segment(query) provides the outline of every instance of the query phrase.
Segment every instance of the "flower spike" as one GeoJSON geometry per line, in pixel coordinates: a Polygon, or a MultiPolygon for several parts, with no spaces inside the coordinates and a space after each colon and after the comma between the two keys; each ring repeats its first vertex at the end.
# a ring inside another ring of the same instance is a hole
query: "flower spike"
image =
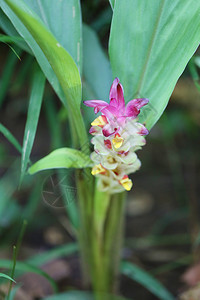
{"type": "Polygon", "coordinates": [[[91,123],[92,126],[89,132],[94,136],[91,141],[94,146],[95,151],[91,154],[91,158],[94,163],[94,167],[92,169],[92,175],[99,177],[98,185],[100,190],[115,193],[121,192],[125,190],[130,191],[132,187],[132,180],[127,176],[140,168],[141,163],[135,152],[143,146],[146,142],[144,136],[148,134],[148,131],[143,124],[140,124],[137,119],[141,109],[143,106],[148,104],[149,100],[145,98],[134,99],[130,101],[125,105],[123,88],[116,77],[112,84],[109,95],[110,103],[100,100],[92,100],[84,101],[84,105],[95,108],[94,109],[95,114],[99,112],[102,114],[91,123]]]}

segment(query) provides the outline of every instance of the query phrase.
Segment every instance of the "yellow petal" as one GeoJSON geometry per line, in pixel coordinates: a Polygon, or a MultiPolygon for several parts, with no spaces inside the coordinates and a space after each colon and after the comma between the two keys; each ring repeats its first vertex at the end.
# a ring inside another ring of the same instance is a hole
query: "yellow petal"
{"type": "Polygon", "coordinates": [[[91,173],[92,175],[103,174],[106,172],[106,169],[101,166],[103,165],[99,164],[97,165],[95,165],[92,169],[91,173]]]}
{"type": "Polygon", "coordinates": [[[120,180],[120,184],[124,187],[125,190],[130,191],[132,187],[132,180],[129,179],[128,176],[124,176],[124,178],[120,180]]]}
{"type": "Polygon", "coordinates": [[[117,135],[116,133],[115,138],[112,139],[113,146],[117,149],[121,147],[123,143],[124,139],[118,134],[117,135]]]}
{"type": "Polygon", "coordinates": [[[105,127],[103,126],[107,124],[107,120],[105,116],[100,116],[94,120],[91,124],[93,126],[105,127]]]}

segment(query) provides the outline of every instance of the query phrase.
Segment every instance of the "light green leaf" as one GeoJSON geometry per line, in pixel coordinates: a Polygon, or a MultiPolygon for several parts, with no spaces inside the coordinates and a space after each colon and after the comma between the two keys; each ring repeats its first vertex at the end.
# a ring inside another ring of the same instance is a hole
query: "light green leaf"
{"type": "Polygon", "coordinates": [[[94,30],[92,30],[89,26],[85,25],[83,27],[83,69],[84,77],[97,98],[94,99],[100,99],[104,100],[108,99],[110,87],[112,83],[112,73],[110,64],[108,58],[105,53],[94,30]]]}
{"type": "Polygon", "coordinates": [[[175,300],[175,298],[160,282],[148,273],[135,265],[129,262],[122,262],[121,267],[121,273],[125,275],[144,286],[147,289],[157,297],[162,300],[175,300]]]}
{"type": "Polygon", "coordinates": [[[29,48],[27,44],[21,36],[20,38],[20,36],[9,19],[6,15],[2,10],[0,7],[0,27],[8,36],[12,36],[21,39],[19,40],[15,40],[15,44],[21,48],[29,53],[31,53],[31,49],[29,48]]]}
{"type": "Polygon", "coordinates": [[[17,282],[9,276],[5,274],[1,273],[0,274],[0,278],[4,278],[9,280],[15,283],[17,282]]]}
{"type": "Polygon", "coordinates": [[[45,78],[43,74],[38,67],[34,74],[33,82],[32,86],[30,99],[27,118],[24,135],[22,152],[21,167],[21,176],[20,181],[22,181],[25,174],[30,155],[33,145],[36,132],[41,108],[44,90],[45,84],[45,78]]]}
{"type": "Polygon", "coordinates": [[[21,154],[22,150],[21,145],[19,143],[9,130],[2,124],[0,122],[0,131],[8,140],[21,154]]]}
{"type": "Polygon", "coordinates": [[[49,169],[64,168],[84,168],[92,166],[92,161],[91,161],[89,156],[86,155],[82,152],[74,149],[68,148],[61,148],[56,150],[55,150],[45,157],[41,159],[29,168],[29,174],[33,174],[40,171],[49,169]]]}
{"type": "Polygon", "coordinates": [[[81,13],[79,0],[64,0],[60,1],[56,0],[51,0],[51,4],[48,0],[39,0],[35,1],[31,0],[26,0],[27,5],[37,14],[46,26],[53,34],[58,41],[69,53],[73,58],[81,73],[82,65],[82,47],[81,24],[81,13]]]}
{"type": "Polygon", "coordinates": [[[143,110],[140,119],[141,122],[145,122],[149,129],[153,126],[160,117],[166,106],[177,81],[200,42],[200,3],[195,0],[173,0],[168,1],[162,0],[153,1],[139,0],[128,0],[124,1],[116,0],[114,9],[109,46],[109,51],[113,73],[114,77],[118,76],[124,86],[126,102],[136,97],[142,97],[149,98],[150,102],[143,110]]]}
{"type": "Polygon", "coordinates": [[[10,35],[17,35],[17,31],[18,31],[20,35],[24,38],[34,54],[42,70],[52,86],[57,94],[64,104],[66,104],[65,102],[64,95],[57,78],[47,59],[42,51],[30,33],[22,23],[19,19],[4,1],[0,0],[0,5],[5,14],[0,10],[0,21],[4,20],[3,25],[6,24],[3,28],[5,32],[6,32],[10,35]],[[15,29],[12,25],[9,20],[10,19],[15,27],[15,29]],[[8,15],[9,19],[5,16],[8,15]]]}
{"type": "MultiPolygon", "coordinates": [[[[36,14],[32,12],[22,0],[13,1],[7,0],[0,0],[1,7],[2,9],[13,23],[20,34],[24,38],[31,48],[37,59],[43,71],[55,89],[63,103],[67,104],[69,110],[69,117],[76,130],[76,133],[79,138],[79,145],[84,146],[87,140],[87,136],[80,110],[81,92],[81,81],[78,69],[74,61],[70,55],[61,45],[44,25],[36,14]],[[62,90],[60,87],[61,84],[62,90]]],[[[88,146],[84,151],[88,152],[88,146]]]]}
{"type": "Polygon", "coordinates": [[[14,12],[18,16],[21,21],[26,27],[42,50],[48,60],[54,71],[63,89],[71,107],[79,107],[81,99],[81,82],[79,73],[75,63],[72,58],[66,50],[60,45],[56,39],[48,29],[42,23],[37,15],[32,12],[29,8],[23,1],[19,0],[9,1],[11,0],[4,0],[14,12]]]}

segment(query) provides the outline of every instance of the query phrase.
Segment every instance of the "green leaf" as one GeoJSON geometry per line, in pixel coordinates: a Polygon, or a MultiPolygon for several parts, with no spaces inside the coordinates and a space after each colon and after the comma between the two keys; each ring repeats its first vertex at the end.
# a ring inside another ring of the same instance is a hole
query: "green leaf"
{"type": "Polygon", "coordinates": [[[6,300],[14,300],[17,292],[20,287],[20,285],[17,285],[13,288],[12,289],[9,296],[7,295],[5,299],[6,300]]]}
{"type": "Polygon", "coordinates": [[[83,27],[83,71],[84,77],[94,93],[98,99],[104,99],[104,100],[108,99],[110,87],[112,83],[112,73],[110,64],[108,58],[105,53],[94,30],[92,30],[89,26],[85,25],[83,27]]]}
{"type": "MultiPolygon", "coordinates": [[[[46,298],[43,299],[45,300],[94,300],[97,298],[95,297],[94,297],[92,293],[88,292],[73,291],[69,291],[69,292],[64,293],[52,296],[50,296],[46,298]]],[[[99,299],[110,300],[127,300],[129,299],[119,296],[117,296],[109,294],[110,295],[104,294],[95,294],[95,296],[99,296],[99,299]]]]}
{"type": "Polygon", "coordinates": [[[113,15],[109,45],[109,51],[113,75],[119,77],[124,87],[126,101],[130,100],[135,97],[142,97],[149,98],[150,102],[143,110],[140,119],[141,122],[145,122],[149,129],[153,126],[160,117],[163,112],[178,79],[184,70],[186,65],[198,46],[200,41],[200,3],[195,0],[179,0],[169,1],[159,0],[155,1],[137,0],[130,0],[122,1],[118,0],[115,4],[113,15]]]}
{"type": "MultiPolygon", "coordinates": [[[[29,272],[37,274],[45,278],[49,281],[55,292],[57,292],[57,287],[53,279],[45,272],[36,267],[31,265],[27,263],[21,262],[17,261],[19,262],[16,262],[16,271],[19,271],[24,273],[27,272],[27,273],[29,272]]],[[[1,268],[5,268],[10,269],[10,268],[12,264],[12,260],[6,260],[0,259],[0,264],[1,268]]]]}
{"type": "Polygon", "coordinates": [[[52,152],[48,155],[45,157],[41,159],[29,168],[29,174],[33,174],[40,171],[49,169],[62,168],[84,168],[89,167],[92,165],[92,161],[91,161],[89,156],[86,155],[80,151],[74,149],[68,148],[61,148],[52,152]]]}
{"type": "Polygon", "coordinates": [[[32,12],[29,8],[23,1],[19,0],[9,1],[11,0],[4,0],[15,13],[31,34],[35,40],[42,50],[48,60],[54,71],[62,87],[70,106],[73,107],[79,107],[81,99],[81,82],[79,72],[74,61],[70,55],[62,46],[56,39],[50,31],[45,27],[36,14],[32,12]]]}
{"type": "MultiPolygon", "coordinates": [[[[0,193],[1,197],[0,206],[0,217],[1,221],[3,220],[3,216],[6,214],[5,211],[8,210],[10,198],[17,188],[18,180],[18,173],[13,172],[13,169],[17,168],[19,168],[17,159],[16,162],[11,166],[3,177],[0,181],[0,193]]],[[[0,228],[1,230],[1,226],[0,228]]]]}
{"type": "Polygon", "coordinates": [[[62,257],[66,257],[75,253],[79,250],[78,245],[74,243],[70,243],[66,245],[63,245],[54,249],[40,253],[28,259],[27,262],[30,263],[30,264],[38,267],[43,265],[44,264],[49,262],[52,260],[62,257]]]}
{"type": "MultiPolygon", "coordinates": [[[[43,24],[38,16],[30,10],[26,4],[21,0],[16,0],[12,1],[8,0],[0,0],[1,7],[2,9],[12,22],[20,34],[25,40],[31,48],[43,71],[50,82],[58,94],[63,103],[69,107],[69,117],[76,130],[76,134],[79,136],[79,145],[84,146],[87,140],[87,136],[80,110],[81,92],[81,81],[78,69],[70,54],[65,50],[48,29],[43,24]]],[[[84,151],[90,153],[87,146],[84,151]]]]}
{"type": "Polygon", "coordinates": [[[194,60],[195,60],[196,65],[200,68],[200,56],[195,56],[194,60]]]}
{"type": "Polygon", "coordinates": [[[109,0],[112,10],[113,8],[114,10],[115,0],[109,0]]]}
{"type": "Polygon", "coordinates": [[[196,62],[196,58],[192,58],[189,63],[188,65],[189,67],[190,72],[192,76],[192,78],[196,87],[200,93],[200,86],[199,81],[200,79],[197,68],[198,64],[196,62]]]}
{"type": "MultiPolygon", "coordinates": [[[[13,51],[9,53],[5,63],[4,69],[1,77],[1,81],[0,98],[0,106],[1,106],[4,100],[8,90],[10,82],[14,72],[14,69],[18,61],[18,59],[15,53],[14,54],[13,51]]],[[[19,54],[21,54],[21,50],[20,49],[19,54]]],[[[15,51],[14,48],[13,50],[15,51]]]]}
{"type": "Polygon", "coordinates": [[[17,282],[9,276],[5,274],[1,273],[0,272],[0,277],[7,279],[15,283],[17,282]]]}
{"type": "MultiPolygon", "coordinates": [[[[15,44],[21,48],[22,49],[28,52],[28,53],[32,53],[30,48],[29,48],[27,44],[24,40],[22,36],[21,38],[20,36],[9,19],[2,10],[0,7],[0,27],[8,36],[12,36],[20,39],[19,41],[15,40],[15,44]]],[[[14,40],[13,41],[14,43],[14,40]]]]}
{"type": "Polygon", "coordinates": [[[0,34],[0,42],[9,43],[14,43],[20,41],[24,40],[20,37],[18,36],[11,36],[0,34]]]}
{"type": "Polygon", "coordinates": [[[148,273],[135,265],[129,262],[122,262],[121,267],[121,273],[125,275],[144,286],[147,289],[153,294],[157,297],[162,300],[175,300],[175,298],[158,280],[153,277],[148,273]]]}
{"type": "Polygon", "coordinates": [[[21,145],[19,143],[9,130],[2,124],[0,122],[0,131],[8,140],[21,154],[22,150],[21,145]]]}
{"type": "Polygon", "coordinates": [[[57,78],[48,61],[44,54],[30,33],[15,14],[14,13],[5,2],[1,0],[0,3],[2,9],[5,13],[4,15],[1,10],[0,13],[0,20],[5,19],[3,23],[5,26],[3,27],[4,31],[8,33],[10,35],[15,35],[16,37],[17,31],[18,31],[21,36],[25,39],[28,45],[31,49],[37,60],[42,70],[57,94],[64,104],[65,103],[64,96],[64,95],[57,78]],[[9,17],[15,27],[15,29],[12,25],[6,15],[9,17]]]}
{"type": "Polygon", "coordinates": [[[82,47],[81,24],[81,12],[79,0],[65,0],[59,1],[55,0],[51,0],[51,2],[49,5],[49,0],[35,1],[30,0],[26,0],[26,4],[37,14],[46,26],[53,34],[58,41],[69,53],[73,58],[81,73],[82,65],[82,47]]]}
{"type": "Polygon", "coordinates": [[[27,118],[24,135],[22,152],[21,169],[21,176],[20,181],[21,183],[25,174],[30,155],[32,149],[35,136],[37,128],[42,102],[45,84],[45,78],[43,74],[40,70],[41,69],[37,68],[34,74],[33,82],[32,86],[30,99],[27,118]]]}

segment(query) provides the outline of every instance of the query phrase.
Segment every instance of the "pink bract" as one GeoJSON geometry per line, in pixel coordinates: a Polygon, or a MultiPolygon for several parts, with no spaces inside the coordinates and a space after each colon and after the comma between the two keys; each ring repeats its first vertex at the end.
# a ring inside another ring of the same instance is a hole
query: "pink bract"
{"type": "Polygon", "coordinates": [[[123,88],[121,84],[119,83],[119,79],[117,78],[116,77],[112,84],[109,95],[110,103],[108,104],[107,102],[100,100],[90,100],[84,101],[85,106],[94,107],[94,110],[95,114],[99,112],[100,112],[104,115],[110,120],[114,119],[118,121],[119,123],[124,121],[127,117],[136,118],[140,112],[140,108],[147,104],[149,100],[145,98],[140,98],[129,101],[127,105],[125,105],[123,88]]]}

